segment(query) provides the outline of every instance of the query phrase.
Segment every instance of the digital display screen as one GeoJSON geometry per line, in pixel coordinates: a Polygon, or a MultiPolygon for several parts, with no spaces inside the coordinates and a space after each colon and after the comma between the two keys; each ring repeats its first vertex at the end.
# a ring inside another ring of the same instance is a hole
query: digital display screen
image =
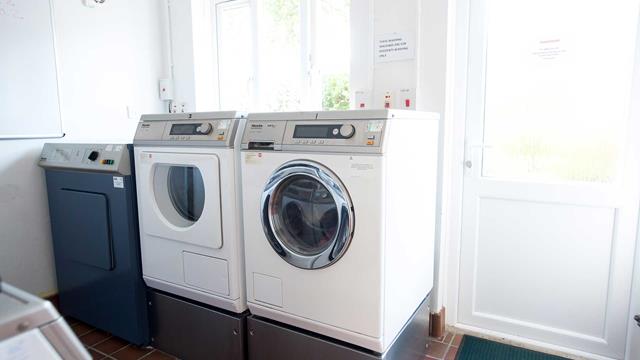
{"type": "Polygon", "coordinates": [[[170,131],[170,135],[193,135],[197,134],[196,129],[201,125],[199,124],[173,124],[170,131]]]}
{"type": "Polygon", "coordinates": [[[332,131],[337,126],[333,125],[296,125],[294,131],[293,138],[333,138],[332,131]]]}

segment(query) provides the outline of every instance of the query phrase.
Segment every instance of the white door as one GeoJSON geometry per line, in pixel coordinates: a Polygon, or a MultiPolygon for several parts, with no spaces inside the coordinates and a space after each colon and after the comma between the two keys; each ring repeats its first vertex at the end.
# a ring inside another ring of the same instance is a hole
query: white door
{"type": "Polygon", "coordinates": [[[602,1],[592,0],[474,0],[470,2],[470,21],[465,163],[458,313],[458,322],[469,327],[535,340],[565,348],[622,359],[625,352],[638,206],[637,154],[633,147],[638,141],[638,125],[629,121],[630,95],[639,8],[639,0],[602,1]]]}
{"type": "Polygon", "coordinates": [[[177,153],[142,151],[138,159],[137,171],[143,234],[214,249],[221,248],[223,244],[221,222],[219,158],[214,154],[177,153]]]}
{"type": "MultiPolygon", "coordinates": [[[[629,331],[627,345],[627,351],[626,360],[633,360],[640,359],[640,260],[636,260],[636,264],[634,276],[634,281],[632,297],[632,302],[630,308],[629,327],[629,331]]],[[[636,250],[636,259],[640,259],[640,246],[638,246],[636,250]]],[[[638,235],[638,241],[640,245],[640,232],[638,235]]]]}

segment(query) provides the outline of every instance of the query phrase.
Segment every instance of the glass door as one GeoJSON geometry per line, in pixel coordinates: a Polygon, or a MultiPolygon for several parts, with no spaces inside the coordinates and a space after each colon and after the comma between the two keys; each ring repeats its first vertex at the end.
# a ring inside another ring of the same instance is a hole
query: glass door
{"type": "Polygon", "coordinates": [[[458,321],[465,326],[511,334],[576,350],[617,358],[624,356],[638,207],[637,155],[632,152],[639,138],[630,135],[636,127],[629,119],[639,1],[618,1],[540,0],[534,1],[470,0],[469,56],[466,125],[465,177],[464,181],[458,321]]]}
{"type": "Polygon", "coordinates": [[[219,157],[215,154],[197,153],[178,153],[142,151],[137,162],[137,175],[139,205],[143,232],[153,236],[215,249],[221,248],[223,244],[221,204],[220,173],[219,157]]]}
{"type": "Polygon", "coordinates": [[[201,172],[197,167],[181,165],[168,165],[160,164],[155,167],[154,182],[156,202],[163,205],[158,207],[166,219],[176,226],[181,227],[187,227],[192,225],[200,219],[204,208],[205,200],[205,187],[201,172]]]}
{"type": "Polygon", "coordinates": [[[307,269],[314,269],[328,266],[338,260],[345,252],[351,239],[354,219],[351,202],[342,184],[329,170],[318,164],[307,162],[296,162],[282,167],[273,174],[266,187],[262,197],[263,216],[262,220],[265,234],[275,251],[286,261],[295,266],[307,269]]]}

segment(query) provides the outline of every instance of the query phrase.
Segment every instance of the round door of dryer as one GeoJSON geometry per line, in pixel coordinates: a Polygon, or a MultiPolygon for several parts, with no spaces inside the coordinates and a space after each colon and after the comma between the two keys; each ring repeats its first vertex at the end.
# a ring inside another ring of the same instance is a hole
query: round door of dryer
{"type": "Polygon", "coordinates": [[[261,197],[261,214],[263,229],[272,248],[280,257],[293,266],[304,269],[319,269],[329,266],[339,260],[346,251],[352,238],[354,226],[354,212],[351,200],[343,184],[335,174],[321,164],[308,161],[292,161],[278,168],[269,179],[261,197]]]}
{"type": "Polygon", "coordinates": [[[222,247],[220,192],[219,159],[215,154],[170,153],[158,152],[142,152],[139,161],[141,162],[138,176],[140,185],[143,228],[146,233],[155,236],[209,248],[216,249],[222,247]]]}

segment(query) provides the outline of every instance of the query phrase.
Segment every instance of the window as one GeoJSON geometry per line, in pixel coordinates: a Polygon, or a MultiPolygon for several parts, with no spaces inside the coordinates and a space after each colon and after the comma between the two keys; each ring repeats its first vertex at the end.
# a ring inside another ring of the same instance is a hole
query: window
{"type": "Polygon", "coordinates": [[[218,78],[220,109],[243,109],[265,111],[275,111],[317,109],[349,109],[350,26],[349,22],[350,0],[243,0],[221,1],[214,0],[218,62],[218,78]]]}
{"type": "Polygon", "coordinates": [[[616,179],[625,129],[633,66],[637,12],[633,1],[607,3],[578,1],[526,1],[488,0],[488,33],[486,53],[486,83],[483,176],[491,177],[545,181],[569,181],[609,183],[616,179]]]}

